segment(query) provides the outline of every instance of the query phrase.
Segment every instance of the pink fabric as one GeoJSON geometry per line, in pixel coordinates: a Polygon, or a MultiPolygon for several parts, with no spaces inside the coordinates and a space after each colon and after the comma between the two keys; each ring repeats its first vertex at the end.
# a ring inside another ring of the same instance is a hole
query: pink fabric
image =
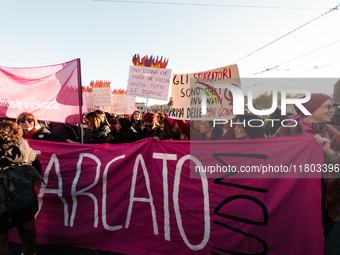
{"type": "Polygon", "coordinates": [[[170,127],[171,130],[175,125],[176,123],[176,120],[168,117],[169,116],[165,116],[165,117],[169,123],[170,127]]]}
{"type": "Polygon", "coordinates": [[[326,124],[324,123],[318,123],[306,122],[301,120],[299,123],[300,126],[303,133],[320,134],[318,135],[323,136],[326,131],[326,124]]]}
{"type": "MultiPolygon", "coordinates": [[[[189,155],[199,147],[205,146],[198,160],[203,164],[217,164],[219,159],[232,165],[255,164],[312,164],[322,163],[322,150],[310,141],[314,138],[309,135],[304,134],[292,137],[280,137],[234,141],[192,142],[164,140],[157,144],[153,139],[145,139],[132,144],[101,145],[73,144],[28,140],[32,148],[40,151],[39,157],[43,166],[46,187],[40,183],[35,186],[39,196],[40,210],[36,216],[37,238],[39,244],[58,244],[105,250],[127,254],[151,255],[160,254],[209,254],[213,251],[221,255],[221,249],[249,254],[323,254],[323,232],[321,218],[321,182],[319,178],[301,179],[293,178],[289,179],[225,178],[220,174],[215,178],[191,178],[189,168],[190,164],[196,161],[189,155]],[[265,154],[267,159],[249,158],[249,154],[265,154]],[[246,154],[248,157],[224,156],[220,153],[246,154]]],[[[11,232],[11,241],[19,241],[14,228],[11,232]]]]}
{"type": "Polygon", "coordinates": [[[21,113],[26,111],[31,113],[39,120],[52,121],[68,123],[81,123],[82,119],[82,96],[80,74],[80,60],[76,59],[69,62],[50,66],[27,68],[22,68],[0,67],[0,88],[1,92],[0,101],[0,117],[16,118],[21,113]]]}

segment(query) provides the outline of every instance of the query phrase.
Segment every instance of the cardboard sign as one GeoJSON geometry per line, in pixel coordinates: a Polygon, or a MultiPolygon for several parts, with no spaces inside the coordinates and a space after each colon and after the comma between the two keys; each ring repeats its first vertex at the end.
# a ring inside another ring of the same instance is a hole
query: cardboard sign
{"type": "Polygon", "coordinates": [[[93,90],[94,105],[97,106],[111,106],[112,104],[112,100],[111,102],[112,96],[111,98],[112,93],[111,91],[111,87],[94,87],[93,90]]]}
{"type": "Polygon", "coordinates": [[[216,88],[216,85],[221,84],[226,84],[233,85],[239,88],[241,87],[237,65],[232,65],[212,70],[201,72],[186,74],[173,74],[172,83],[172,90],[173,104],[169,111],[169,117],[177,119],[196,120],[228,119],[232,119],[233,115],[232,110],[232,94],[228,89],[216,88]],[[202,112],[204,106],[206,113],[202,112]]]}
{"type": "Polygon", "coordinates": [[[117,95],[112,95],[112,113],[119,114],[130,114],[134,111],[135,103],[135,96],[129,96],[125,94],[115,94],[117,95]]]}
{"type": "Polygon", "coordinates": [[[127,95],[140,97],[145,98],[150,98],[160,100],[168,100],[168,95],[170,83],[171,75],[171,69],[153,68],[149,67],[137,66],[130,66],[129,76],[127,90],[127,95]]]}

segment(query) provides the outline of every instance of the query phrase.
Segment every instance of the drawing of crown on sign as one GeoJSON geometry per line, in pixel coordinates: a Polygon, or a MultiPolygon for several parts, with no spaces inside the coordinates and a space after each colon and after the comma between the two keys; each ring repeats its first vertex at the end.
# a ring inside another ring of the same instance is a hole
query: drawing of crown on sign
{"type": "Polygon", "coordinates": [[[141,66],[159,68],[166,68],[166,67],[168,63],[169,59],[164,58],[164,59],[162,62],[163,57],[162,55],[159,61],[157,55],[157,59],[153,58],[152,54],[150,58],[149,59],[147,55],[145,56],[141,59],[140,58],[139,54],[135,54],[132,59],[133,64],[136,66],[141,66]]]}
{"type": "Polygon", "coordinates": [[[93,88],[96,87],[109,87],[111,83],[111,81],[99,80],[101,81],[97,80],[95,83],[93,80],[90,82],[90,86],[93,88]]]}

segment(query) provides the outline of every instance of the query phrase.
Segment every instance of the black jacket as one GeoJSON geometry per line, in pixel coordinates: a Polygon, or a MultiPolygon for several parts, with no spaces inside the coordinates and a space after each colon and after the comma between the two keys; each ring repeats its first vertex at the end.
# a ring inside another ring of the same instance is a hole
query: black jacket
{"type": "Polygon", "coordinates": [[[113,144],[120,143],[130,143],[139,140],[139,135],[137,131],[131,126],[132,127],[125,127],[120,130],[115,138],[110,140],[109,142],[113,144]]]}
{"type": "MultiPolygon", "coordinates": [[[[33,149],[29,147],[27,140],[20,140],[18,141],[4,144],[0,144],[0,168],[14,164],[31,164],[37,169],[40,174],[42,173],[42,167],[40,163],[39,159],[33,149]]],[[[9,217],[8,213],[5,213],[0,216],[0,233],[5,232],[12,228],[22,224],[34,217],[38,209],[38,203],[35,199],[31,204],[20,210],[11,213],[12,222],[9,222],[9,217]]]]}
{"type": "Polygon", "coordinates": [[[89,131],[89,129],[87,129],[85,133],[85,137],[84,142],[87,143],[98,143],[96,144],[104,143],[108,143],[110,138],[110,133],[111,131],[108,125],[106,124],[102,124],[97,130],[89,131]]]}
{"type": "Polygon", "coordinates": [[[41,127],[41,128],[35,131],[33,137],[31,139],[39,140],[54,141],[55,141],[55,139],[49,130],[45,127],[41,127]]]}

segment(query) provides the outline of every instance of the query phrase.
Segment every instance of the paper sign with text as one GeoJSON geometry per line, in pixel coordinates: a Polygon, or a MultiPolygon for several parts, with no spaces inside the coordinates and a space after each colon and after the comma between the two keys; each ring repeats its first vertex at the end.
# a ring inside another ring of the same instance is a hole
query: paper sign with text
{"type": "Polygon", "coordinates": [[[222,119],[230,119],[233,117],[232,108],[232,94],[230,90],[223,88],[216,88],[221,84],[229,84],[241,88],[241,84],[237,65],[233,65],[207,71],[187,74],[173,74],[172,81],[172,90],[173,104],[169,112],[169,117],[177,119],[196,120],[204,120],[222,119]],[[202,112],[203,106],[206,112],[202,112]]]}
{"type": "Polygon", "coordinates": [[[135,96],[129,96],[125,94],[119,94],[115,95],[112,95],[112,112],[116,114],[130,114],[134,111],[135,103],[135,96]]]}
{"type": "Polygon", "coordinates": [[[111,87],[97,87],[93,88],[93,90],[94,106],[111,106],[112,104],[112,100],[111,102],[112,96],[111,98],[112,93],[111,91],[111,87]]]}
{"type": "Polygon", "coordinates": [[[149,67],[137,66],[130,66],[128,83],[127,90],[127,95],[140,97],[145,98],[150,98],[160,100],[168,100],[168,95],[170,83],[171,75],[171,69],[153,68],[149,67]]]}

